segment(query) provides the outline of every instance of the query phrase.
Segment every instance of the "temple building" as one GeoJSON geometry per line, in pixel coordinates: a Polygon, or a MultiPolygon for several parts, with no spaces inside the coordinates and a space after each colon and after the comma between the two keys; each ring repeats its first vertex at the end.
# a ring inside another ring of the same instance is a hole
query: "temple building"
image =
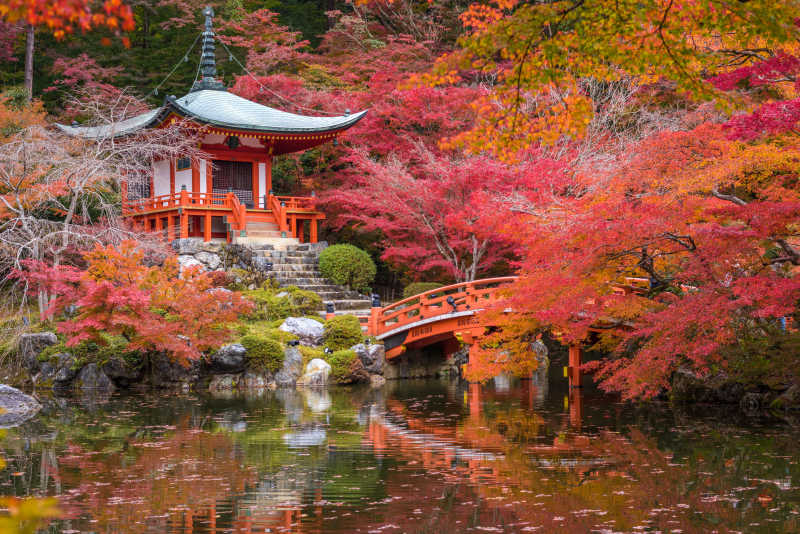
{"type": "Polygon", "coordinates": [[[326,216],[315,209],[313,197],[275,196],[272,189],[272,161],[274,156],[301,151],[332,141],[362,118],[367,111],[331,117],[305,116],[277,110],[229,93],[217,78],[211,8],[205,8],[205,29],[202,35],[201,77],[187,94],[179,98],[168,96],[160,108],[114,124],[95,127],[57,125],[64,133],[87,138],[128,135],[148,128],[157,128],[181,118],[196,126],[202,134],[200,149],[211,157],[207,160],[186,158],[154,161],[150,183],[122,184],[122,215],[148,231],[163,232],[169,241],[177,238],[202,237],[204,241],[219,239],[241,243],[274,242],[317,242],[318,222],[326,216]]]}

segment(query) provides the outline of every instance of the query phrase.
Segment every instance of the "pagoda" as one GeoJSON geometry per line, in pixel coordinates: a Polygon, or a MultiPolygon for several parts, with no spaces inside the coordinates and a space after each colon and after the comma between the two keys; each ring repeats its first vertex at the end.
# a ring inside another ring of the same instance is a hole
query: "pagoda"
{"type": "Polygon", "coordinates": [[[65,133],[89,139],[133,134],[144,129],[161,127],[180,119],[187,121],[201,132],[200,149],[209,155],[208,159],[179,158],[154,160],[149,183],[122,184],[122,215],[148,231],[163,232],[169,241],[179,238],[225,239],[229,242],[248,243],[317,242],[318,222],[326,217],[316,209],[313,197],[275,196],[272,190],[272,160],[274,156],[301,151],[332,141],[362,118],[367,111],[330,117],[306,116],[277,110],[229,93],[217,77],[213,25],[213,10],[208,6],[204,11],[205,28],[202,34],[201,79],[195,82],[190,92],[179,98],[168,96],[159,108],[117,123],[96,127],[55,125],[65,133]]]}

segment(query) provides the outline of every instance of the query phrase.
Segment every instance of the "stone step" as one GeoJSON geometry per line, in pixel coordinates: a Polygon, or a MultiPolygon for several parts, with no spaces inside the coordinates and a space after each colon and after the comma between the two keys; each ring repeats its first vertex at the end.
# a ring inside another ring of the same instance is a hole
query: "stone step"
{"type": "Polygon", "coordinates": [[[327,302],[334,302],[334,310],[358,310],[367,309],[371,307],[371,300],[344,299],[346,300],[342,300],[326,301],[327,302]]]}
{"type": "MultiPolygon", "coordinates": [[[[331,302],[341,300],[362,300],[367,301],[364,297],[355,293],[342,293],[328,292],[329,294],[325,296],[321,296],[323,302],[331,302]]],[[[303,288],[298,286],[299,289],[306,290],[303,288]]],[[[370,304],[372,299],[369,299],[370,304]]]]}
{"type": "Polygon", "coordinates": [[[290,264],[294,265],[297,264],[308,265],[316,268],[317,264],[315,260],[311,258],[289,258],[281,255],[275,254],[261,254],[259,255],[270,260],[275,264],[290,264]]]}
{"type": "MultiPolygon", "coordinates": [[[[345,315],[353,315],[359,317],[368,317],[370,314],[370,309],[355,309],[351,310],[337,310],[333,313],[338,316],[345,315]]],[[[325,310],[321,310],[317,312],[320,316],[326,316],[327,312],[325,310]]]]}
{"type": "Polygon", "coordinates": [[[246,237],[251,238],[281,238],[281,232],[274,230],[257,230],[247,229],[246,233],[246,237]]]}
{"type": "Polygon", "coordinates": [[[320,284],[324,284],[326,280],[322,278],[306,278],[294,276],[275,276],[275,280],[279,283],[294,286],[304,286],[320,284]]]}
{"type": "Polygon", "coordinates": [[[321,273],[311,266],[303,264],[277,264],[273,262],[272,270],[278,273],[294,273],[298,276],[306,276],[321,277],[321,273]],[[303,273],[305,274],[298,274],[303,273]]]}

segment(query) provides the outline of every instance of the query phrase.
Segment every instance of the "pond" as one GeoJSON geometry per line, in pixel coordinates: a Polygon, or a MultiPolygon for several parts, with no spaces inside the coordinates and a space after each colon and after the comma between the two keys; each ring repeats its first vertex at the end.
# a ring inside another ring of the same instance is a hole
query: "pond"
{"type": "Polygon", "coordinates": [[[569,394],[561,379],[545,382],[497,380],[484,386],[437,380],[391,382],[379,390],[338,388],[323,392],[280,391],[226,398],[182,394],[117,396],[104,400],[50,400],[41,415],[20,428],[9,430],[1,443],[9,465],[0,475],[1,494],[58,496],[63,517],[49,526],[48,533],[211,533],[290,532],[294,533],[631,532],[800,532],[800,430],[762,419],[737,421],[726,415],[691,417],[663,407],[633,407],[589,389],[569,394]]]}

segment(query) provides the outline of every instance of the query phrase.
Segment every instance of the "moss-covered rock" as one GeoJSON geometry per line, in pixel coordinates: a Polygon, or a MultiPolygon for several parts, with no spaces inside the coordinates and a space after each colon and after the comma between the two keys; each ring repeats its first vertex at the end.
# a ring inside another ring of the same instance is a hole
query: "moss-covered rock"
{"type": "Polygon", "coordinates": [[[360,322],[358,318],[352,315],[340,315],[332,318],[325,323],[324,328],[323,340],[324,344],[332,350],[337,351],[347,349],[363,341],[363,335],[360,322]]]}
{"type": "Polygon", "coordinates": [[[272,338],[262,335],[247,335],[242,338],[240,342],[247,352],[247,367],[257,370],[267,371],[271,373],[277,372],[283,364],[284,348],[280,342],[272,338]]]}

